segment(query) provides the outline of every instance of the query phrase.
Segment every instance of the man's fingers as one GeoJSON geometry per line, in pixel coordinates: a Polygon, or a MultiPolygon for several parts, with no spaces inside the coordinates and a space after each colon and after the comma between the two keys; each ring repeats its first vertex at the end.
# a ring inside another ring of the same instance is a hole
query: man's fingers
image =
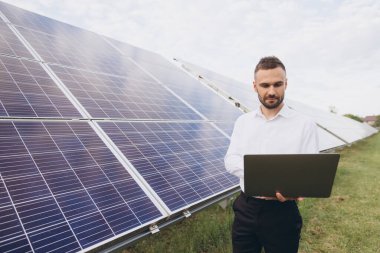
{"type": "Polygon", "coordinates": [[[284,201],[290,200],[303,201],[304,199],[303,197],[291,198],[287,198],[283,196],[280,192],[276,192],[276,196],[277,200],[279,200],[281,202],[286,202],[284,201]]]}
{"type": "Polygon", "coordinates": [[[282,202],[286,201],[286,198],[284,196],[283,197],[281,193],[277,192],[276,191],[276,196],[279,201],[282,202]]]}

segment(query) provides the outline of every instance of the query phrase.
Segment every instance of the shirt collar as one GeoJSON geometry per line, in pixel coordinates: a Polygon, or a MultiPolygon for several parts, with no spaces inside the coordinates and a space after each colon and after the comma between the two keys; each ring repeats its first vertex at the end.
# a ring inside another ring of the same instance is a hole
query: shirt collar
{"type": "MultiPolygon", "coordinates": [[[[292,116],[293,112],[284,102],[284,105],[278,113],[278,114],[271,119],[268,120],[272,120],[277,118],[277,117],[281,116],[285,118],[290,118],[292,116]]],[[[264,119],[266,119],[262,112],[260,108],[261,105],[254,111],[254,115],[260,117],[264,119]]]]}

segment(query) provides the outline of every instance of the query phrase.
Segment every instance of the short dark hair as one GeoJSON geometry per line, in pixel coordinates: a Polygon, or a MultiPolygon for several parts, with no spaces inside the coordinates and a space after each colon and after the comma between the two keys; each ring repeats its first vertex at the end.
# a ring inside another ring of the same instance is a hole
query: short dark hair
{"type": "Polygon", "coordinates": [[[275,56],[268,56],[261,58],[255,68],[254,73],[255,75],[259,70],[263,69],[264,70],[273,69],[279,67],[280,67],[286,72],[285,66],[284,65],[281,61],[280,59],[279,59],[275,56]]]}

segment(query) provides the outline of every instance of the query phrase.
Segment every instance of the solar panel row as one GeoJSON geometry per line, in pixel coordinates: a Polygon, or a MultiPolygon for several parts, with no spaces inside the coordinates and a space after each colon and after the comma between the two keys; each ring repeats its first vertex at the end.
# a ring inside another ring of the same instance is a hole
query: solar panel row
{"type": "Polygon", "coordinates": [[[3,23],[4,35],[0,47],[1,70],[0,113],[0,213],[4,214],[0,221],[4,225],[0,229],[0,252],[46,252],[50,251],[63,252],[87,251],[146,226],[237,187],[237,179],[224,171],[223,158],[229,141],[225,134],[214,127],[213,120],[233,120],[240,115],[240,111],[160,56],[11,6],[0,2],[0,15],[7,24],[3,23]],[[84,117],[85,121],[71,120],[84,117]]]}

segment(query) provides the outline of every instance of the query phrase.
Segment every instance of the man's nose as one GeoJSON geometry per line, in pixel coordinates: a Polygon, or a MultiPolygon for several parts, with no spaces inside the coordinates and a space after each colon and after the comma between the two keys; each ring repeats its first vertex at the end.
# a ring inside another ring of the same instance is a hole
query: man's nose
{"type": "Polygon", "coordinates": [[[268,94],[271,95],[275,95],[275,88],[272,86],[270,86],[268,90],[268,94]]]}

